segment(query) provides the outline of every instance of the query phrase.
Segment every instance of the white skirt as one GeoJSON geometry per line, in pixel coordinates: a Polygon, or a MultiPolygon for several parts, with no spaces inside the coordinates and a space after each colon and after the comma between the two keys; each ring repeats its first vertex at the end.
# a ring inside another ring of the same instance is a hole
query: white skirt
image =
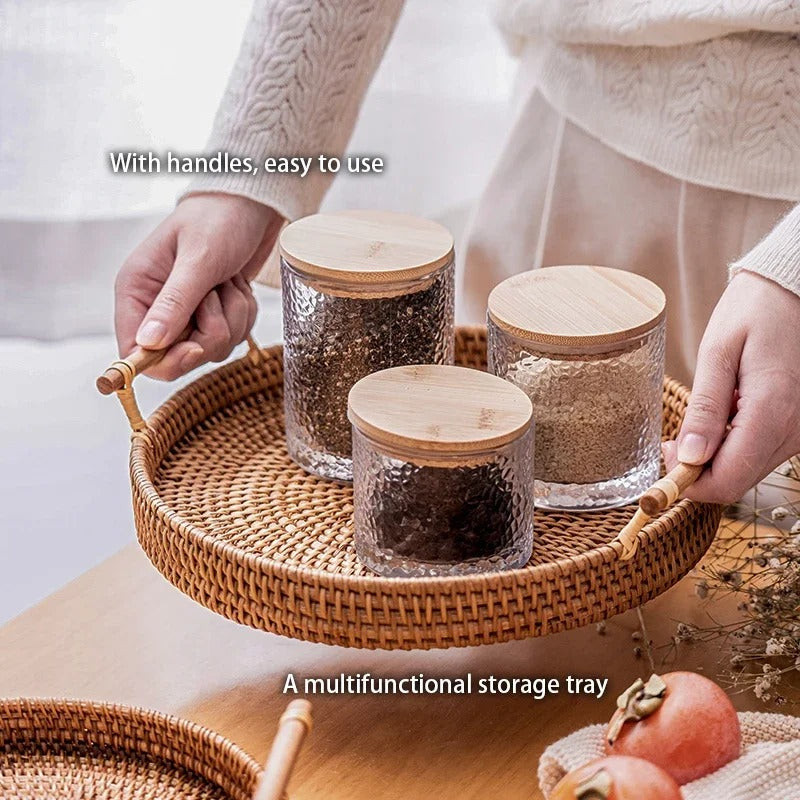
{"type": "Polygon", "coordinates": [[[496,284],[514,273],[549,265],[578,263],[618,267],[646,276],[662,287],[667,297],[667,371],[674,377],[691,384],[698,346],[708,319],[728,280],[728,264],[754,246],[794,204],[789,201],[762,198],[698,185],[679,180],[621,154],[586,133],[549,105],[536,89],[534,75],[526,82],[523,64],[519,111],[472,221],[463,267],[459,274],[460,318],[470,322],[485,321],[487,295],[496,284]]]}

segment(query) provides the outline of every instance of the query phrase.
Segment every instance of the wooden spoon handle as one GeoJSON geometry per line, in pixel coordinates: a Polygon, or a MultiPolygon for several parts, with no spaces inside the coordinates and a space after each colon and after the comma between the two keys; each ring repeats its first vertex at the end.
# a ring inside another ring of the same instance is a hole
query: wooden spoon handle
{"type": "MultiPolygon", "coordinates": [[[[108,395],[125,387],[126,381],[131,380],[138,374],[155,365],[163,359],[169,349],[147,349],[138,347],[124,359],[113,362],[96,381],[96,387],[101,394],[108,395]]],[[[193,328],[189,324],[172,344],[186,340],[191,334],[193,328]]]]}
{"type": "Polygon", "coordinates": [[[308,700],[298,699],[291,702],[283,714],[264,769],[253,796],[253,800],[280,800],[284,797],[290,777],[304,740],[312,725],[311,705],[308,700]]]}
{"type": "Polygon", "coordinates": [[[676,501],[685,490],[698,479],[705,466],[680,463],[643,494],[639,502],[640,507],[647,515],[652,517],[665,510],[676,501]]]}

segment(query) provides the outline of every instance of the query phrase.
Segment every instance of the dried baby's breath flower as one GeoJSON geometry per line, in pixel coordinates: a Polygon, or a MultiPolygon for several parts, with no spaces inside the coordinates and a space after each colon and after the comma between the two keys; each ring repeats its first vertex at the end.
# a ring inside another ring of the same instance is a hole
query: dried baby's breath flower
{"type": "Polygon", "coordinates": [[[766,703],[771,699],[770,690],[771,686],[769,682],[762,678],[758,678],[755,682],[753,689],[754,693],[758,699],[766,703]]]}
{"type": "Polygon", "coordinates": [[[766,642],[765,654],[770,657],[775,656],[785,655],[787,649],[782,639],[771,638],[766,642]]]}
{"type": "Polygon", "coordinates": [[[741,502],[726,511],[719,536],[699,572],[694,594],[707,604],[710,623],[706,628],[679,623],[668,647],[672,652],[691,642],[719,642],[729,658],[729,667],[721,677],[733,688],[753,692],[763,703],[782,704],[787,701],[782,687],[800,689],[800,458],[795,457],[773,473],[741,502]],[[714,601],[735,594],[738,619],[721,623],[714,618],[714,601]]]}
{"type": "Polygon", "coordinates": [[[685,623],[679,623],[677,627],[677,636],[680,641],[685,642],[693,642],[695,638],[695,628],[685,623]]]}

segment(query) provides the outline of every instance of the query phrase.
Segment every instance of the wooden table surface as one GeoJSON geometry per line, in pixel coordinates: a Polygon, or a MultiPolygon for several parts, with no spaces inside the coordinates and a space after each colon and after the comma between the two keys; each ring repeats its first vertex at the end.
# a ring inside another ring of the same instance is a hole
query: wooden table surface
{"type": "MultiPolygon", "coordinates": [[[[167,583],[133,544],[0,629],[0,696],[54,696],[118,702],[162,710],[207,725],[238,743],[260,761],[265,757],[280,714],[289,698],[281,693],[287,672],[300,677],[366,672],[386,676],[425,675],[594,676],[611,678],[603,700],[561,694],[539,702],[527,696],[391,696],[342,695],[313,697],[316,721],[290,785],[295,800],[387,800],[391,798],[540,798],[535,775],[540,754],[549,743],[579,727],[609,718],[617,695],[637,677],[649,675],[647,663],[634,657],[632,635],[639,625],[634,611],[613,619],[602,636],[592,627],[540,639],[476,648],[421,652],[358,651],[290,640],[241,627],[199,607],[167,583]]],[[[668,641],[677,620],[701,622],[704,618],[688,578],[645,608],[645,619],[656,642],[668,641]]],[[[716,646],[689,645],[668,668],[699,668],[716,675],[720,654],[716,646]]],[[[735,613],[731,603],[715,604],[715,617],[724,619],[735,613]]],[[[757,706],[746,696],[734,698],[741,709],[757,706]]]]}

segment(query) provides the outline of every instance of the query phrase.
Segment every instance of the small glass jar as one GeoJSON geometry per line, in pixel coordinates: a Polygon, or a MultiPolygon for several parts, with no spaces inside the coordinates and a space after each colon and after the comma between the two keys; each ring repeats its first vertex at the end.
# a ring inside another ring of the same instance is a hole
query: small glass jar
{"type": "Polygon", "coordinates": [[[353,426],[355,549],[360,560],[373,571],[389,577],[425,577],[494,571],[525,566],[533,547],[533,436],[531,403],[522,391],[488,373],[461,367],[425,365],[390,369],[365,377],[354,386],[349,396],[349,416],[353,426]]]}
{"type": "Polygon", "coordinates": [[[346,482],[352,480],[352,454],[351,431],[347,416],[347,395],[353,385],[364,376],[387,367],[417,363],[452,364],[454,352],[454,256],[452,236],[440,224],[389,212],[360,211],[311,215],[286,227],[280,237],[283,302],[285,416],[287,445],[290,456],[305,470],[323,477],[346,482]]]}
{"type": "Polygon", "coordinates": [[[635,501],[659,475],[665,340],[665,296],[659,287],[641,276],[615,269],[586,266],[554,266],[519,274],[499,284],[490,294],[488,314],[488,370],[521,388],[532,401],[537,431],[535,498],[537,507],[566,510],[610,508],[635,501]]]}

